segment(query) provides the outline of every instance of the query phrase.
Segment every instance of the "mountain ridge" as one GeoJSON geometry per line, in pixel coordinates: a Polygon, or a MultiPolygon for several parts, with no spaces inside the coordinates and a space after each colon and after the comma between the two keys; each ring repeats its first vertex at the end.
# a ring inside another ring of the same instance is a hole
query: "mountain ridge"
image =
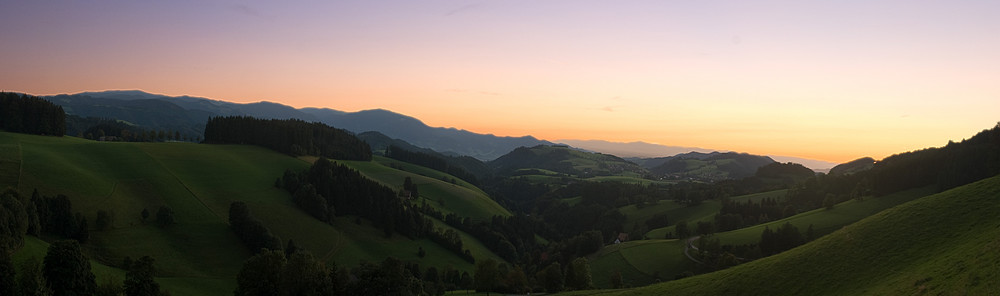
{"type": "MultiPolygon", "coordinates": [[[[721,149],[712,149],[697,147],[675,146],[650,143],[640,141],[626,142],[617,142],[601,140],[591,140],[561,139],[554,142],[566,144],[575,147],[597,152],[612,154],[627,159],[634,159],[640,161],[660,159],[690,152],[708,153],[715,152],[733,152],[733,151],[721,149]]],[[[774,155],[763,155],[770,157],[778,162],[792,162],[801,164],[817,172],[825,172],[839,164],[832,162],[814,159],[790,156],[774,155]]]]}
{"type": "Polygon", "coordinates": [[[356,133],[374,131],[446,154],[466,155],[485,161],[497,158],[518,147],[553,144],[530,136],[514,137],[502,137],[489,134],[480,134],[457,128],[431,127],[416,118],[383,109],[373,109],[354,112],[347,112],[326,108],[296,108],[278,103],[267,101],[251,103],[236,103],[191,96],[171,96],[149,93],[138,90],[112,90],[100,92],[83,92],[75,94],[61,94],[43,97],[65,108],[68,114],[83,117],[93,117],[125,120],[149,129],[166,129],[177,130],[194,138],[204,132],[204,125],[209,117],[237,115],[257,117],[267,119],[297,119],[320,122],[356,133]],[[172,118],[168,123],[163,123],[157,118],[172,118]]]}

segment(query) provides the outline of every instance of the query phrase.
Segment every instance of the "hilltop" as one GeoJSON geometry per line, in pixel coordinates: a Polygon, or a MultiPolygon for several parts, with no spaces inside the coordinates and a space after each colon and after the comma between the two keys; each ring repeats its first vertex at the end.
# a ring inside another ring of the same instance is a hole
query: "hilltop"
{"type": "Polygon", "coordinates": [[[776,162],[769,157],[742,153],[728,152],[724,153],[716,152],[707,153],[691,152],[664,159],[662,163],[650,168],[651,173],[669,176],[676,178],[689,178],[698,180],[713,181],[728,179],[739,179],[752,176],[756,173],[757,169],[768,164],[776,162]]]}
{"type": "MultiPolygon", "coordinates": [[[[652,168],[673,156],[692,152],[705,153],[718,152],[723,153],[729,151],[694,147],[673,146],[641,142],[630,142],[626,143],[605,141],[601,140],[575,140],[563,139],[554,142],[567,144],[579,148],[597,152],[615,155],[640,164],[648,168],[652,168]]],[[[781,162],[792,162],[801,164],[816,171],[825,171],[838,164],[826,161],[797,157],[774,155],[767,155],[776,161],[781,162]]]]}
{"type": "Polygon", "coordinates": [[[586,152],[559,145],[540,145],[529,148],[525,147],[518,148],[488,164],[495,169],[498,174],[505,175],[517,174],[518,171],[536,170],[543,170],[580,178],[599,176],[621,175],[627,173],[642,174],[646,171],[638,165],[612,155],[586,152]]]}
{"type": "Polygon", "coordinates": [[[862,158],[838,165],[830,169],[829,174],[833,175],[837,175],[850,174],[859,172],[871,169],[875,165],[876,161],[870,157],[862,158]]]}

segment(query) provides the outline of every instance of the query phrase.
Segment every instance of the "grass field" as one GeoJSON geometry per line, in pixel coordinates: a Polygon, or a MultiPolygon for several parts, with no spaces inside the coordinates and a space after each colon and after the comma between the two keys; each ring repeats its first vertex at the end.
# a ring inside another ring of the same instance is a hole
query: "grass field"
{"type": "Polygon", "coordinates": [[[679,240],[643,240],[631,241],[620,244],[606,246],[600,251],[589,257],[594,284],[600,288],[611,288],[610,278],[615,271],[619,271],[626,286],[633,287],[646,285],[660,281],[673,279],[676,275],[694,269],[694,263],[688,260],[684,255],[684,242],[679,240]]]}
{"type": "MultiPolygon", "coordinates": [[[[293,204],[288,193],[275,187],[274,182],[286,169],[299,170],[307,168],[308,162],[258,147],[237,145],[202,145],[190,143],[116,143],[98,142],[69,137],[56,138],[7,133],[0,133],[0,161],[14,159],[11,147],[20,147],[20,164],[16,174],[12,165],[0,165],[0,176],[18,176],[18,190],[24,195],[36,188],[44,195],[64,194],[70,197],[74,210],[93,220],[98,210],[108,210],[114,214],[113,230],[91,231],[91,242],[84,245],[85,252],[93,259],[106,265],[118,265],[126,255],[134,258],[149,255],[156,259],[158,271],[165,287],[174,287],[184,295],[230,295],[235,283],[235,275],[250,253],[228,227],[228,207],[231,202],[239,200],[247,203],[255,216],[284,241],[291,239],[320,258],[346,267],[362,261],[380,261],[390,254],[404,260],[419,261],[422,265],[444,267],[450,265],[459,270],[471,271],[472,265],[427,240],[409,240],[398,235],[386,238],[366,221],[357,226],[352,217],[341,217],[331,226],[306,215],[293,204]],[[153,218],[159,206],[169,206],[174,210],[177,224],[162,228],[140,218],[141,209],[150,209],[153,218]],[[429,254],[421,260],[416,254],[420,246],[429,254]]],[[[446,183],[449,188],[472,195],[478,193],[462,186],[446,183]]],[[[420,182],[443,182],[425,177],[420,182]]],[[[462,201],[447,201],[459,208],[462,201]]],[[[477,242],[465,241],[467,245],[475,247],[477,242]]],[[[490,253],[483,248],[474,252],[490,253]]]]}
{"type": "Polygon", "coordinates": [[[13,143],[9,143],[5,144],[0,144],[0,189],[8,187],[17,188],[20,176],[21,156],[21,152],[20,145],[13,143]]]}
{"type": "Polygon", "coordinates": [[[665,238],[667,233],[674,233],[675,224],[680,221],[686,221],[690,230],[700,221],[713,221],[715,215],[721,208],[721,203],[716,200],[705,201],[698,205],[687,207],[674,208],[666,212],[671,226],[651,230],[644,236],[654,239],[658,239],[665,238]]]}
{"type": "Polygon", "coordinates": [[[631,290],[578,292],[571,295],[859,295],[997,295],[1000,290],[1000,234],[1000,181],[998,176],[941,193],[923,197],[878,213],[807,244],[783,253],[717,272],[631,290]]]}
{"type": "Polygon", "coordinates": [[[603,182],[607,181],[612,182],[616,182],[632,184],[650,185],[651,184],[664,185],[675,184],[680,181],[663,181],[644,179],[636,174],[628,172],[625,172],[623,176],[600,176],[582,179],[586,181],[603,182]]]}
{"type": "MultiPolygon", "coordinates": [[[[609,277],[614,270],[621,271],[627,282],[643,284],[654,283],[658,278],[664,280],[672,279],[674,275],[694,269],[694,265],[683,255],[684,245],[682,241],[661,239],[667,231],[673,231],[673,226],[653,230],[647,236],[653,240],[633,241],[618,245],[609,246],[597,254],[591,257],[592,263],[602,267],[593,269],[595,283],[602,288],[610,288],[609,277]]],[[[861,202],[850,201],[839,204],[832,210],[819,209],[777,221],[713,235],[724,244],[738,244],[757,243],[765,226],[775,228],[787,222],[797,226],[804,233],[811,223],[816,235],[820,236],[888,208],[930,194],[929,189],[917,189],[876,198],[870,198],[861,202]]],[[[636,221],[640,222],[659,213],[665,213],[675,221],[688,220],[689,225],[701,221],[711,221],[719,209],[719,201],[710,201],[694,207],[685,207],[672,201],[661,201],[638,210],[635,206],[626,206],[619,210],[626,215],[628,225],[636,221]]],[[[749,200],[758,201],[764,198],[783,198],[786,189],[734,197],[731,200],[742,202],[749,200]]]]}
{"type": "Polygon", "coordinates": [[[735,202],[744,202],[748,201],[759,202],[763,199],[767,198],[771,198],[780,201],[784,200],[786,194],[788,190],[786,189],[777,190],[765,192],[738,196],[732,197],[729,199],[735,202]]]}
{"type": "Polygon", "coordinates": [[[359,171],[365,176],[397,189],[401,189],[406,177],[410,177],[413,183],[418,185],[421,198],[426,198],[429,205],[434,207],[445,214],[454,213],[462,217],[469,217],[475,220],[485,221],[496,215],[508,216],[512,214],[493,200],[480,189],[456,178],[456,183],[441,181],[442,177],[449,179],[454,177],[449,175],[416,165],[400,163],[396,161],[380,157],[377,157],[375,161],[370,162],[362,161],[340,161],[346,165],[359,171]],[[399,163],[405,170],[394,169],[382,163],[399,163]]]}
{"type": "MultiPolygon", "coordinates": [[[[685,206],[672,200],[661,200],[654,204],[650,204],[640,208],[635,205],[624,206],[619,208],[619,211],[626,216],[626,221],[624,225],[631,227],[635,223],[641,224],[654,216],[665,212],[672,223],[674,221],[670,213],[675,213],[677,209],[685,208],[685,206]]],[[[662,236],[657,238],[663,238],[662,236]]]]}
{"type": "MultiPolygon", "coordinates": [[[[669,221],[673,224],[680,221],[686,221],[690,228],[698,222],[713,221],[715,216],[721,208],[721,203],[718,201],[706,201],[699,205],[688,208],[679,208],[670,207],[666,209],[669,221]]],[[[764,198],[772,198],[783,199],[787,189],[731,197],[730,199],[739,202],[743,202],[750,200],[757,202],[764,198]]],[[[665,238],[666,233],[675,233],[675,226],[670,226],[654,229],[646,233],[646,237],[653,239],[665,238]]],[[[647,219],[658,213],[645,213],[637,212],[637,221],[645,221],[640,219],[647,219]]],[[[623,213],[634,211],[629,206],[621,209],[623,213]]],[[[631,216],[628,216],[629,221],[633,221],[631,216]]],[[[663,201],[658,204],[662,206],[663,201]]]]}
{"type": "Polygon", "coordinates": [[[779,220],[731,231],[716,234],[712,236],[719,239],[721,244],[742,244],[755,243],[760,240],[760,236],[766,226],[775,230],[786,222],[796,226],[804,234],[811,224],[817,237],[830,233],[842,227],[889,208],[927,195],[933,192],[930,188],[920,188],[901,192],[880,197],[870,197],[860,202],[853,200],[840,203],[830,210],[824,208],[798,214],[794,216],[779,220]]]}

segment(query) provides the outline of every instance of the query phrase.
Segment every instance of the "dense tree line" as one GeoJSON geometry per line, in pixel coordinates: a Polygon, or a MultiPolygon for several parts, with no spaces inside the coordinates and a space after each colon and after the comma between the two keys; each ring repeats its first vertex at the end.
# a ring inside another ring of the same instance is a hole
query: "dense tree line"
{"type": "Polygon", "coordinates": [[[951,141],[944,147],[927,149],[894,155],[876,163],[871,170],[872,191],[876,195],[883,195],[907,189],[934,185],[939,190],[946,190],[992,176],[1000,173],[1000,122],[994,128],[980,132],[972,137],[957,143],[951,141]]]}
{"type": "Polygon", "coordinates": [[[778,199],[774,198],[764,198],[759,201],[747,200],[743,202],[739,202],[724,198],[719,212],[714,219],[716,231],[728,231],[780,219],[791,216],[797,213],[790,207],[786,207],[781,205],[778,199]]]}
{"type": "Polygon", "coordinates": [[[261,221],[253,216],[247,204],[241,201],[232,202],[229,209],[229,223],[234,232],[244,243],[250,250],[256,253],[266,250],[281,250],[281,240],[271,233],[269,229],[265,227],[261,221]]]}
{"type": "Polygon", "coordinates": [[[420,237],[432,230],[432,223],[420,214],[418,210],[409,206],[390,188],[363,176],[358,171],[321,157],[305,172],[286,171],[282,178],[277,181],[282,187],[292,193],[295,202],[304,210],[322,221],[329,222],[334,216],[356,215],[370,220],[388,236],[396,232],[412,238],[420,237]]]}
{"type": "Polygon", "coordinates": [[[478,184],[478,180],[476,176],[459,166],[452,165],[445,159],[429,154],[418,152],[410,151],[394,145],[389,145],[386,149],[385,156],[394,159],[413,164],[422,166],[446,173],[473,184],[478,184]]]}
{"type": "Polygon", "coordinates": [[[772,231],[769,227],[765,227],[761,235],[761,238],[758,245],[759,245],[761,255],[766,256],[773,255],[788,250],[805,243],[807,238],[803,236],[797,227],[787,222],[777,229],[772,231]]]}
{"type": "Polygon", "coordinates": [[[39,97],[23,94],[7,92],[0,92],[0,129],[11,132],[42,135],[63,136],[66,132],[66,116],[64,110],[59,106],[39,97]]]}
{"type": "Polygon", "coordinates": [[[25,260],[15,269],[10,259],[10,252],[6,251],[0,252],[0,295],[26,296],[47,295],[121,295],[134,296],[161,295],[159,284],[154,281],[155,272],[152,257],[145,256],[134,262],[127,258],[123,267],[126,271],[124,282],[119,283],[112,280],[98,284],[91,268],[90,260],[84,255],[78,242],[74,240],[60,240],[51,243],[41,263],[35,257],[25,260]]]}
{"type": "Polygon", "coordinates": [[[153,129],[127,123],[119,120],[103,118],[87,117],[86,118],[73,115],[66,115],[66,135],[70,135],[93,140],[101,140],[102,138],[106,141],[143,142],[157,142],[176,141],[201,142],[200,136],[195,136],[188,133],[181,133],[180,131],[168,129],[153,129]]]}
{"type": "Polygon", "coordinates": [[[442,219],[445,223],[475,237],[489,249],[502,258],[510,262],[526,262],[531,259],[531,255],[540,251],[543,247],[538,245],[535,239],[535,235],[542,232],[543,222],[523,214],[517,214],[508,217],[496,216],[487,221],[478,221],[468,218],[462,218],[454,214],[448,214],[442,219]]]}
{"type": "Polygon", "coordinates": [[[446,290],[467,289],[472,287],[472,279],[468,273],[461,273],[449,267],[441,271],[432,267],[425,270],[415,263],[409,263],[390,257],[378,263],[363,262],[355,268],[338,268],[335,263],[329,267],[306,252],[297,252],[288,254],[278,251],[264,251],[248,259],[237,276],[237,288],[234,294],[240,296],[265,295],[269,296],[296,295],[443,295],[446,290]]]}
{"type": "Polygon", "coordinates": [[[370,148],[367,144],[345,130],[337,129],[318,122],[309,123],[296,119],[261,119],[245,116],[211,117],[206,124],[204,138],[206,143],[231,144],[244,144],[257,145],[294,156],[310,155],[347,160],[371,160],[372,155],[370,148]]]}
{"type": "MultiPolygon", "coordinates": [[[[332,223],[337,216],[358,216],[369,220],[387,236],[398,233],[411,238],[428,238],[467,261],[474,262],[475,259],[468,250],[463,249],[463,244],[458,234],[451,230],[436,229],[430,219],[422,215],[426,213],[443,220],[443,216],[426,205],[419,207],[413,204],[407,199],[398,195],[390,188],[363,176],[358,171],[321,157],[305,172],[286,171],[275,183],[292,194],[294,202],[304,211],[316,218],[327,223],[332,223]]],[[[416,192],[416,185],[411,182],[403,185],[416,192]]]]}

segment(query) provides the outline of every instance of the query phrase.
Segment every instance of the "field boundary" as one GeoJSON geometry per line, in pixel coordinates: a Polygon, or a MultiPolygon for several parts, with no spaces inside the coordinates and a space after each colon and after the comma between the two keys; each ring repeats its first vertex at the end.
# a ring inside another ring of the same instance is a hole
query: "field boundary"
{"type": "Polygon", "coordinates": [[[18,175],[16,180],[16,184],[14,188],[20,188],[20,179],[23,174],[23,150],[22,145],[20,141],[17,142],[18,156],[18,175]]]}
{"type": "Polygon", "coordinates": [[[182,179],[177,176],[177,174],[168,167],[163,164],[161,160],[149,154],[149,152],[143,149],[139,150],[148,157],[156,162],[163,170],[167,172],[196,200],[213,215],[222,220],[223,222],[228,224],[228,217],[224,217],[211,208],[203,199],[194,192],[191,189],[188,185],[184,183],[182,179]]]}

